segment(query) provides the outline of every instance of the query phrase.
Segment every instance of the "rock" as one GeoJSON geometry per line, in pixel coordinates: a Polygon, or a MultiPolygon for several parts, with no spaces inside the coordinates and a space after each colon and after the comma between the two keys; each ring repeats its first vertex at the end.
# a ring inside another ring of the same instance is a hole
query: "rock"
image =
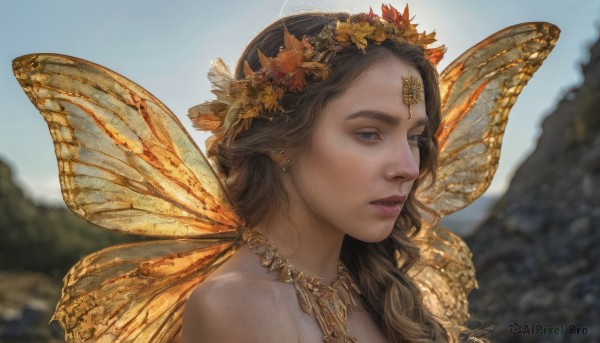
{"type": "Polygon", "coordinates": [[[544,121],[542,134],[535,151],[518,169],[507,192],[498,200],[491,213],[466,241],[472,251],[479,287],[469,298],[472,320],[480,322],[482,327],[493,327],[488,337],[493,342],[525,341],[530,342],[600,342],[600,229],[600,40],[593,45],[589,64],[583,68],[585,81],[579,88],[572,90],[569,94],[544,121]],[[519,325],[528,324],[574,326],[587,329],[587,335],[535,335],[515,337],[508,333],[509,326],[515,323],[519,325]]]}
{"type": "Polygon", "coordinates": [[[533,310],[544,310],[549,309],[555,304],[556,300],[556,296],[543,288],[540,288],[527,291],[521,298],[518,305],[520,311],[525,313],[529,312],[533,310]]]}
{"type": "Polygon", "coordinates": [[[0,342],[49,342],[60,339],[65,340],[61,329],[57,330],[55,324],[49,326],[49,321],[60,294],[61,282],[41,273],[27,272],[14,272],[0,271],[0,342]]]}
{"type": "Polygon", "coordinates": [[[582,217],[574,220],[570,225],[569,230],[570,234],[575,235],[586,235],[590,233],[591,229],[591,221],[589,217],[582,217]]]}
{"type": "Polygon", "coordinates": [[[8,339],[15,338],[21,338],[31,336],[33,328],[38,325],[42,315],[41,311],[27,307],[25,307],[16,317],[9,321],[5,323],[3,330],[0,333],[0,338],[8,339]]]}
{"type": "Polygon", "coordinates": [[[508,234],[522,234],[526,236],[532,236],[541,229],[546,222],[547,218],[540,214],[530,212],[526,210],[511,214],[504,219],[504,231],[508,234]]]}
{"type": "Polygon", "coordinates": [[[587,174],[583,177],[581,185],[582,192],[585,197],[592,197],[598,193],[600,189],[600,176],[587,174]]]}

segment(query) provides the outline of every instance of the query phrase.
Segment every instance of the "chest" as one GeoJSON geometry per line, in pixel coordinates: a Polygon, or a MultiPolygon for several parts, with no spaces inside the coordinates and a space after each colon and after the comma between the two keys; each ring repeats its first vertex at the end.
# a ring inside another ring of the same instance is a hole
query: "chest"
{"type": "Polygon", "coordinates": [[[381,331],[372,318],[368,313],[364,311],[353,311],[349,313],[349,330],[359,343],[363,343],[367,342],[372,343],[386,343],[388,342],[381,331]]]}
{"type": "MultiPolygon", "coordinates": [[[[298,343],[323,343],[323,334],[314,313],[306,313],[300,308],[296,294],[293,287],[289,287],[289,291],[285,289],[286,296],[281,299],[285,299],[286,307],[290,314],[289,319],[295,321],[294,325],[297,329],[298,337],[298,343]]],[[[350,334],[357,339],[358,343],[387,343],[386,339],[369,314],[363,310],[358,311],[348,311],[348,326],[350,334]]]]}

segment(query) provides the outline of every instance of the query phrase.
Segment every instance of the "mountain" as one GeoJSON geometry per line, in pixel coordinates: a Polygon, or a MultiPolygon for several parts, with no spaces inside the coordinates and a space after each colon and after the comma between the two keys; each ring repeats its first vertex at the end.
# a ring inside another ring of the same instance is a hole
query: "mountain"
{"type": "Polygon", "coordinates": [[[581,69],[585,79],[580,86],[569,91],[542,124],[543,132],[533,153],[517,170],[506,193],[494,204],[487,218],[466,241],[473,251],[479,287],[469,298],[472,318],[491,330],[491,341],[496,342],[600,342],[600,44],[600,40],[591,47],[590,61],[581,69]]]}

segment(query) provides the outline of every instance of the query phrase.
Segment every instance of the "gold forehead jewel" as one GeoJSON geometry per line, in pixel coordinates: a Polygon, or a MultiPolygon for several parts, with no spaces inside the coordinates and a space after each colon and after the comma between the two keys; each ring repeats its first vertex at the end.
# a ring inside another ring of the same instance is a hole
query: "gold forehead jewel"
{"type": "Polygon", "coordinates": [[[421,94],[423,91],[423,85],[420,78],[411,75],[407,77],[403,77],[403,101],[409,108],[409,119],[412,115],[411,110],[413,106],[419,103],[422,99],[421,94]]]}

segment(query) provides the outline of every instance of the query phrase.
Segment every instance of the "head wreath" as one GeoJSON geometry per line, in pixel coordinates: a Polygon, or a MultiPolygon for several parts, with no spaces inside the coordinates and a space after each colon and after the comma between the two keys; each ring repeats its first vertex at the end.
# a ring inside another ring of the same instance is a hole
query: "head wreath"
{"type": "Polygon", "coordinates": [[[284,35],[284,43],[276,57],[268,57],[258,50],[258,55],[261,67],[258,71],[253,71],[245,60],[244,65],[245,78],[234,81],[226,64],[220,59],[213,62],[208,77],[213,86],[213,93],[217,96],[217,100],[205,102],[190,109],[189,114],[195,128],[206,131],[212,131],[213,135],[207,142],[208,152],[211,145],[221,141],[227,137],[231,139],[247,129],[254,118],[272,119],[285,112],[280,102],[286,92],[300,92],[306,85],[308,76],[316,82],[328,78],[331,68],[330,61],[338,51],[355,46],[364,53],[369,42],[379,45],[387,40],[415,45],[423,50],[427,59],[435,66],[441,60],[445,51],[445,46],[427,48],[430,44],[436,42],[435,33],[418,32],[409,15],[408,4],[402,14],[390,5],[382,5],[382,15],[378,16],[371,11],[351,16],[345,21],[325,26],[317,36],[299,39],[289,33],[286,28],[284,35]]]}

